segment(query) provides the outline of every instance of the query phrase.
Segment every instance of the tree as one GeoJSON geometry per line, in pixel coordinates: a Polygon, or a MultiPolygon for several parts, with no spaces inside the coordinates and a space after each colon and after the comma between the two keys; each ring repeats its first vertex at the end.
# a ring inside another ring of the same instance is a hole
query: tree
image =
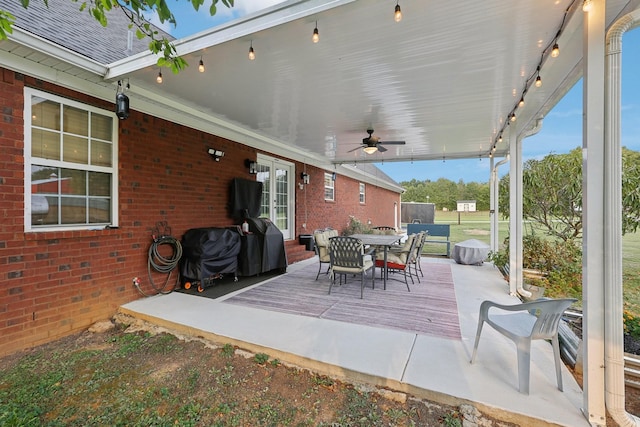
{"type": "MultiPolygon", "coordinates": [[[[567,154],[549,154],[541,160],[534,159],[526,161],[523,170],[523,218],[543,225],[549,234],[565,241],[582,237],[582,150],[578,147],[567,154]]],[[[640,169],[639,165],[640,153],[623,148],[622,153],[623,174],[622,185],[623,213],[623,234],[636,231],[640,221],[640,169]]],[[[499,203],[501,212],[507,217],[509,216],[509,178],[507,174],[500,180],[499,203]]]]}
{"type": "MultiPolygon", "coordinates": [[[[157,61],[158,66],[170,67],[175,74],[189,65],[184,59],[178,56],[175,47],[171,41],[156,31],[154,26],[144,17],[155,13],[161,23],[167,22],[175,26],[176,20],[165,0],[89,0],[85,1],[69,0],[80,4],[79,12],[86,11],[104,27],[108,25],[107,13],[113,10],[118,10],[125,14],[131,22],[129,28],[136,27],[136,34],[139,39],[149,38],[149,50],[155,54],[161,54],[157,61]]],[[[9,12],[0,10],[0,40],[6,39],[12,32],[12,27],[16,18],[9,12]]],[[[220,1],[229,8],[233,7],[234,0],[210,0],[209,13],[213,16],[217,11],[217,5],[220,1]]],[[[204,4],[205,0],[189,0],[196,12],[204,4]]],[[[30,0],[20,0],[25,9],[29,6],[30,0]]],[[[48,0],[43,0],[45,4],[48,8],[48,0]]]]}
{"type": "Polygon", "coordinates": [[[457,200],[476,200],[478,210],[489,210],[489,187],[488,183],[481,183],[471,182],[466,184],[461,179],[457,184],[454,182],[445,178],[439,178],[436,182],[428,180],[420,181],[414,179],[400,183],[406,190],[402,197],[402,201],[407,202],[426,202],[435,203],[438,209],[446,208],[450,210],[455,210],[457,205],[457,200]]]}

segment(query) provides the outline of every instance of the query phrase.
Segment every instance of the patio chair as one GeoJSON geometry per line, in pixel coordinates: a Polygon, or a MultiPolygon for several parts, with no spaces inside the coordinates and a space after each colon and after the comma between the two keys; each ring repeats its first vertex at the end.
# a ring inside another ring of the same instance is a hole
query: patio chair
{"type": "MultiPolygon", "coordinates": [[[[420,264],[420,255],[426,238],[426,234],[423,230],[415,235],[416,241],[413,250],[410,254],[408,260],[410,277],[413,277],[414,274],[417,279],[420,283],[420,277],[418,274],[418,269],[422,275],[420,264]],[[413,267],[413,272],[411,271],[411,267],[413,267]]],[[[392,247],[392,251],[396,251],[398,250],[392,247]]]]}
{"type": "Polygon", "coordinates": [[[519,391],[524,394],[529,394],[530,360],[531,341],[536,339],[551,340],[554,356],[558,389],[563,392],[562,382],[561,365],[558,336],[558,330],[560,321],[564,312],[577,299],[539,299],[534,301],[515,305],[504,305],[495,303],[491,301],[483,301],[480,307],[479,320],[472,356],[470,363],[474,362],[483,325],[486,322],[503,335],[511,339],[515,343],[517,351],[519,386],[519,391]],[[506,314],[489,313],[491,307],[512,313],[506,314]]]}
{"type": "Polygon", "coordinates": [[[351,274],[360,274],[361,278],[361,298],[363,298],[363,292],[365,284],[364,279],[367,271],[371,270],[372,282],[372,288],[375,288],[375,264],[371,255],[365,253],[365,247],[361,240],[352,237],[344,236],[338,236],[329,238],[330,256],[331,283],[329,289],[329,295],[335,281],[336,275],[340,275],[340,285],[342,285],[342,279],[344,275],[346,284],[346,275],[351,274]]]}
{"type": "Polygon", "coordinates": [[[375,226],[377,227],[372,227],[372,230],[373,234],[390,234],[388,235],[396,234],[396,228],[391,226],[375,226]]]}
{"type": "Polygon", "coordinates": [[[414,282],[410,268],[411,262],[411,256],[415,254],[415,249],[418,239],[417,240],[418,234],[410,234],[407,238],[403,245],[396,248],[390,248],[387,253],[387,272],[384,271],[384,253],[377,252],[375,264],[382,269],[382,274],[385,274],[390,271],[393,272],[403,272],[404,276],[404,280],[408,290],[410,292],[407,273],[413,284],[414,282]]]}
{"type": "Polygon", "coordinates": [[[329,244],[329,238],[332,237],[337,236],[338,234],[337,230],[326,228],[328,229],[320,229],[314,231],[314,240],[315,244],[314,248],[315,252],[318,257],[319,261],[319,268],[317,273],[316,280],[317,280],[322,269],[322,264],[327,264],[327,270],[325,274],[329,272],[330,267],[329,244]]]}

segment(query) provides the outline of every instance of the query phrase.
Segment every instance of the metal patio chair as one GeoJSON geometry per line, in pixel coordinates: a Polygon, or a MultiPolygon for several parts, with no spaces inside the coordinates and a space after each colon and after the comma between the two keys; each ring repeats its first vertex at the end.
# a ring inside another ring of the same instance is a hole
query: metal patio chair
{"type": "MultiPolygon", "coordinates": [[[[411,272],[411,260],[414,255],[419,236],[416,234],[410,234],[402,246],[390,248],[387,254],[387,272],[403,272],[404,281],[410,293],[410,287],[408,282],[408,278],[411,279],[412,284],[414,284],[413,276],[411,272]]],[[[382,268],[382,274],[385,274],[384,254],[377,253],[376,260],[376,266],[382,268]]]]}
{"type": "Polygon", "coordinates": [[[365,247],[361,240],[352,237],[344,236],[337,236],[329,239],[331,282],[329,289],[329,295],[335,281],[336,275],[340,275],[340,285],[342,285],[342,279],[344,275],[346,284],[346,275],[351,274],[360,274],[361,278],[361,298],[363,298],[363,292],[365,284],[364,279],[367,271],[371,270],[372,282],[372,289],[375,285],[375,264],[370,254],[365,254],[365,247]]]}
{"type": "Polygon", "coordinates": [[[519,387],[519,391],[524,394],[529,394],[530,361],[531,341],[536,339],[551,340],[554,356],[558,389],[563,391],[558,334],[558,329],[563,313],[577,299],[539,299],[534,301],[515,305],[503,305],[488,301],[481,302],[478,326],[472,355],[470,363],[474,362],[483,325],[486,322],[499,332],[510,339],[516,344],[517,352],[519,387]],[[510,313],[508,314],[498,314],[489,312],[492,307],[510,313]]]}

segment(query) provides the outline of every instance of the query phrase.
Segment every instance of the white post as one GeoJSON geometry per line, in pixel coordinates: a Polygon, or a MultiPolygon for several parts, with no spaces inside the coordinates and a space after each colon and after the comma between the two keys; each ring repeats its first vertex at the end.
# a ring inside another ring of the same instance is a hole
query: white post
{"type": "Polygon", "coordinates": [[[605,322],[604,299],[604,230],[606,226],[604,219],[604,207],[605,203],[604,190],[604,96],[605,10],[606,0],[593,0],[591,10],[584,13],[583,56],[583,112],[583,280],[583,346],[584,362],[583,385],[583,399],[585,414],[592,426],[606,426],[606,416],[604,392],[604,326],[605,322]]]}
{"type": "Polygon", "coordinates": [[[513,131],[509,131],[510,170],[509,176],[510,182],[510,205],[509,226],[510,230],[509,241],[509,253],[510,257],[509,262],[509,277],[510,293],[516,296],[519,292],[524,294],[527,292],[523,290],[523,273],[522,269],[523,259],[523,246],[522,242],[523,236],[523,210],[522,206],[523,202],[522,192],[523,188],[523,181],[522,172],[523,168],[522,159],[522,141],[518,139],[513,131]]]}

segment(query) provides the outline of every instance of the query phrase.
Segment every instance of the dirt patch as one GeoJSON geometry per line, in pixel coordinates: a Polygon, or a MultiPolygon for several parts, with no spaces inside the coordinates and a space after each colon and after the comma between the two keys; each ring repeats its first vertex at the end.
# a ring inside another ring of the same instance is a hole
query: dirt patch
{"type": "Polygon", "coordinates": [[[410,426],[462,425],[463,420],[472,421],[484,426],[509,426],[513,425],[486,417],[471,406],[453,407],[419,399],[406,394],[359,384],[350,384],[292,366],[286,366],[265,354],[252,354],[229,345],[218,346],[196,340],[192,341],[166,333],[160,328],[145,328],[136,323],[127,333],[122,325],[101,333],[85,332],[0,359],[0,420],[9,421],[9,425],[148,425],[275,426],[287,425],[304,426],[410,426]]]}
{"type": "Polygon", "coordinates": [[[491,234],[489,230],[474,229],[467,229],[463,230],[464,234],[483,236],[491,234]]]}

